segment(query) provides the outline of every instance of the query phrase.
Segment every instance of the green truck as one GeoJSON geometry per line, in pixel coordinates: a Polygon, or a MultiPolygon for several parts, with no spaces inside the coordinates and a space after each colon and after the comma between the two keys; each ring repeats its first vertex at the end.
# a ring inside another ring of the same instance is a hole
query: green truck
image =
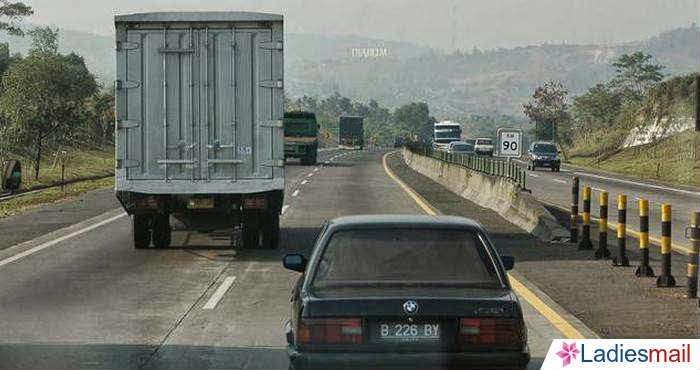
{"type": "Polygon", "coordinates": [[[296,111],[294,112],[287,112],[284,114],[285,158],[299,158],[302,165],[311,165],[316,164],[317,159],[318,139],[318,132],[319,126],[317,123],[315,113],[303,111],[296,111]]]}
{"type": "Polygon", "coordinates": [[[339,148],[358,149],[362,150],[364,145],[364,140],[363,117],[359,116],[341,116],[339,120],[339,148]]]}

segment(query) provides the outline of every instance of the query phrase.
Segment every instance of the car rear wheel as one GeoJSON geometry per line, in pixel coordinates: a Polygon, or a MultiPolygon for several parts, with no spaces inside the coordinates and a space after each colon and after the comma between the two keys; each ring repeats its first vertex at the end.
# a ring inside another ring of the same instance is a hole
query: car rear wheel
{"type": "Polygon", "coordinates": [[[133,245],[135,249],[145,249],[149,247],[151,240],[151,232],[150,227],[151,221],[149,216],[145,215],[132,215],[132,229],[133,245]]]}
{"type": "Polygon", "coordinates": [[[156,248],[166,248],[170,246],[171,242],[171,234],[172,230],[169,221],[169,214],[163,215],[158,215],[154,217],[153,224],[153,229],[152,233],[153,243],[156,248]]]}

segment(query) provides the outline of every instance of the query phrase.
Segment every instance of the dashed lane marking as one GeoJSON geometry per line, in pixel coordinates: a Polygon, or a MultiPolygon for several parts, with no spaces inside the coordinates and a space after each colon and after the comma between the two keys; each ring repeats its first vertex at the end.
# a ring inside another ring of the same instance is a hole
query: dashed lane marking
{"type": "Polygon", "coordinates": [[[288,210],[290,206],[288,205],[283,205],[283,206],[281,210],[281,214],[284,215],[287,210],[288,210]]]}
{"type": "Polygon", "coordinates": [[[292,197],[297,197],[299,195],[300,191],[300,189],[299,191],[298,189],[294,191],[292,195],[292,197]]]}
{"type": "Polygon", "coordinates": [[[204,310],[213,310],[219,302],[223,297],[224,295],[230,288],[236,279],[236,276],[227,276],[224,280],[207,302],[203,307],[204,310]]]}
{"type": "Polygon", "coordinates": [[[0,267],[4,266],[40,251],[60,243],[64,241],[85,233],[95,229],[112,222],[127,215],[126,213],[121,213],[121,214],[114,216],[81,229],[50,241],[46,242],[0,261],[0,267]]]}
{"type": "MultiPolygon", "coordinates": [[[[556,328],[569,339],[585,338],[576,328],[554,310],[545,303],[534,293],[512,275],[509,275],[509,279],[514,290],[532,306],[556,328]]],[[[401,180],[389,168],[387,164],[387,159],[388,155],[396,152],[389,152],[384,155],[382,159],[384,171],[429,215],[436,215],[439,213],[429,203],[401,180]]]]}
{"type": "Polygon", "coordinates": [[[312,177],[314,175],[313,171],[312,173],[310,173],[306,176],[308,177],[312,177]]]}
{"type": "Polygon", "coordinates": [[[540,177],[540,175],[529,173],[528,175],[532,177],[536,178],[540,177]]]}
{"type": "Polygon", "coordinates": [[[308,180],[304,179],[306,180],[302,180],[301,183],[301,185],[306,185],[308,182],[308,180]]]}
{"type": "Polygon", "coordinates": [[[556,182],[566,184],[567,182],[567,181],[559,179],[550,179],[554,182],[556,182]]]}

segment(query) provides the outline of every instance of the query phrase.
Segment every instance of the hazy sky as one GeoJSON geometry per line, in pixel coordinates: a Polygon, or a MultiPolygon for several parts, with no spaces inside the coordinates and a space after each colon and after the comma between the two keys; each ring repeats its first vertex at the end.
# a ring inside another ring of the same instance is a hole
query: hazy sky
{"type": "Polygon", "coordinates": [[[112,15],[119,13],[160,10],[243,10],[285,13],[286,32],[304,32],[322,34],[349,34],[382,39],[414,42],[442,49],[459,49],[508,47],[546,42],[557,43],[609,43],[637,40],[655,35],[661,31],[700,22],[700,1],[696,0],[204,0],[200,1],[168,0],[25,0],[35,8],[36,14],[30,22],[51,24],[67,29],[83,30],[105,35],[112,35],[112,15]]]}

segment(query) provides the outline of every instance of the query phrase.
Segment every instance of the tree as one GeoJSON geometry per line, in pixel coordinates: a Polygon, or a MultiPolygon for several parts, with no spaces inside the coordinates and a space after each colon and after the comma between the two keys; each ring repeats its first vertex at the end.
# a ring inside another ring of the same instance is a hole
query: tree
{"type": "Polygon", "coordinates": [[[34,13],[32,8],[20,1],[0,0],[0,31],[5,31],[10,34],[19,36],[23,35],[23,32],[19,25],[19,21],[23,18],[31,15],[34,13]]]}
{"type": "Polygon", "coordinates": [[[622,108],[623,104],[623,99],[622,95],[605,84],[600,83],[591,88],[584,94],[573,99],[572,111],[572,115],[574,119],[574,129],[579,132],[584,133],[607,127],[612,124],[622,108]]]}
{"type": "Polygon", "coordinates": [[[616,77],[611,82],[612,86],[630,101],[639,101],[644,97],[649,87],[662,80],[664,76],[662,72],[665,67],[662,65],[653,63],[652,56],[641,51],[630,54],[622,54],[613,64],[617,73],[616,77]]]}
{"type": "Polygon", "coordinates": [[[394,113],[394,121],[399,129],[411,134],[415,134],[426,140],[432,136],[433,127],[430,120],[428,104],[421,102],[413,102],[397,108],[394,113]]]}
{"type": "Polygon", "coordinates": [[[31,155],[34,160],[35,179],[39,178],[40,166],[44,149],[48,145],[70,140],[73,134],[73,129],[79,124],[86,99],[98,91],[94,76],[90,74],[82,59],[74,54],[65,56],[52,52],[53,48],[44,41],[51,40],[51,36],[42,32],[33,34],[35,43],[32,53],[10,66],[3,80],[3,93],[0,97],[0,109],[8,120],[7,134],[13,136],[31,155]]]}
{"type": "Polygon", "coordinates": [[[58,53],[58,47],[59,29],[47,26],[40,26],[32,29],[28,33],[32,39],[32,46],[29,52],[33,54],[35,53],[48,54],[50,55],[58,53]]]}
{"type": "Polygon", "coordinates": [[[535,137],[538,139],[548,139],[557,142],[557,125],[565,121],[568,115],[567,112],[568,107],[567,98],[568,92],[561,82],[550,81],[535,89],[529,102],[523,105],[523,112],[529,119],[535,123],[535,137]]]}

